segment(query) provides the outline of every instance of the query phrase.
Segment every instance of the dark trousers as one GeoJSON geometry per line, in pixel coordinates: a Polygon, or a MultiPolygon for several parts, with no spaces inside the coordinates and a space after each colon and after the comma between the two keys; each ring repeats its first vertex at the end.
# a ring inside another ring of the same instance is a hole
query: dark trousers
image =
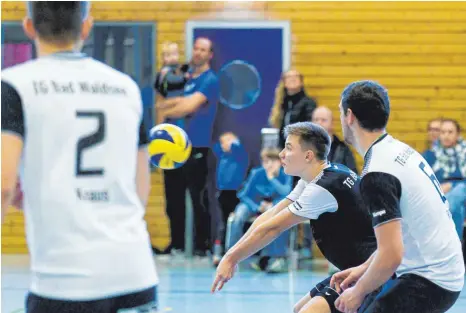
{"type": "Polygon", "coordinates": [[[184,250],[185,244],[185,220],[186,216],[185,199],[185,193],[187,186],[184,177],[183,167],[177,169],[164,171],[165,194],[166,204],[166,212],[170,221],[171,237],[171,244],[170,248],[181,250],[184,250]]]}
{"type": "Polygon", "coordinates": [[[227,221],[230,214],[234,211],[236,207],[239,203],[239,199],[237,197],[237,190],[222,190],[218,192],[218,201],[221,211],[221,220],[217,230],[217,238],[222,242],[223,246],[225,241],[225,236],[227,221]]]}
{"type": "Polygon", "coordinates": [[[178,169],[174,170],[168,170],[164,172],[165,178],[166,211],[170,220],[172,243],[172,248],[180,249],[184,249],[185,239],[185,191],[188,187],[192,201],[194,216],[194,231],[195,235],[194,248],[196,250],[207,251],[210,247],[210,237],[211,221],[209,209],[208,166],[208,156],[210,152],[210,148],[199,148],[193,147],[190,157],[184,165],[178,169]]]}
{"type": "Polygon", "coordinates": [[[424,313],[443,313],[448,311],[456,302],[461,292],[455,292],[447,290],[420,276],[413,274],[404,274],[397,278],[386,282],[379,293],[372,293],[367,296],[358,311],[361,313],[411,313],[415,312],[424,313]]]}

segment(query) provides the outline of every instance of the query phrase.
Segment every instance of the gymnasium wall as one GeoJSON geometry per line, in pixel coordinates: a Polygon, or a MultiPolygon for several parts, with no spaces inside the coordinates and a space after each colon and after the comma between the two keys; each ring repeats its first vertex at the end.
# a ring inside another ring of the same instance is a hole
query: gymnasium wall
{"type": "MultiPolygon", "coordinates": [[[[466,127],[466,2],[259,2],[243,3],[221,2],[94,2],[92,14],[97,21],[119,22],[130,21],[153,21],[157,26],[157,52],[164,41],[169,40],[178,42],[184,51],[184,39],[185,21],[200,19],[267,19],[290,20],[293,40],[292,51],[292,64],[304,74],[307,91],[318,100],[319,104],[329,106],[334,111],[336,132],[341,134],[338,117],[339,96],[344,86],[353,80],[366,79],[376,79],[388,88],[392,99],[393,110],[388,130],[395,136],[421,151],[425,149],[426,125],[429,119],[440,116],[455,118],[466,127]]],[[[164,211],[163,185],[160,173],[156,172],[152,177],[153,187],[148,210],[147,219],[154,245],[161,248],[169,244],[169,227],[164,211]]],[[[26,253],[22,213],[13,209],[2,228],[2,253],[26,253]]],[[[2,21],[21,20],[25,14],[23,2],[2,2],[2,21]]],[[[361,159],[358,155],[358,164],[361,165],[361,159]]]]}

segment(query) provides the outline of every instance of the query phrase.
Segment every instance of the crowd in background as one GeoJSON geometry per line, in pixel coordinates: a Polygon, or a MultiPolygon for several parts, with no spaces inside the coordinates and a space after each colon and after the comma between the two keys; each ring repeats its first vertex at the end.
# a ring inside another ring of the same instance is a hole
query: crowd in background
{"type": "MultiPolygon", "coordinates": [[[[251,156],[245,148],[240,137],[232,131],[223,132],[218,138],[213,138],[212,130],[219,99],[219,85],[218,78],[209,65],[214,53],[214,45],[208,38],[199,38],[195,41],[190,62],[181,65],[178,47],[175,43],[166,43],[162,50],[163,65],[156,76],[156,123],[172,123],[185,129],[193,144],[192,155],[182,168],[164,172],[166,211],[170,220],[171,244],[166,250],[156,252],[174,254],[183,253],[185,245],[185,192],[188,188],[193,205],[195,226],[194,254],[198,256],[212,255],[214,265],[218,264],[224,251],[236,243],[244,233],[249,222],[289,194],[297,180],[284,174],[278,154],[285,144],[285,138],[279,136],[277,147],[267,147],[261,150],[261,165],[253,168],[250,163],[251,156]]],[[[461,127],[456,120],[439,118],[429,122],[427,133],[429,145],[423,155],[433,169],[448,202],[458,235],[463,238],[463,224],[465,220],[466,186],[466,142],[461,136],[461,127]]],[[[343,164],[357,173],[355,158],[351,150],[334,132],[332,111],[327,107],[318,105],[315,99],[306,93],[303,75],[294,69],[283,73],[276,89],[274,102],[270,113],[268,126],[279,129],[279,135],[287,125],[304,121],[311,121],[324,127],[332,139],[328,162],[343,164]]],[[[257,262],[250,263],[252,268],[269,272],[286,271],[287,242],[289,234],[285,232],[261,252],[257,262]]],[[[312,235],[308,225],[303,225],[303,238],[300,242],[301,253],[310,257],[312,235]]]]}

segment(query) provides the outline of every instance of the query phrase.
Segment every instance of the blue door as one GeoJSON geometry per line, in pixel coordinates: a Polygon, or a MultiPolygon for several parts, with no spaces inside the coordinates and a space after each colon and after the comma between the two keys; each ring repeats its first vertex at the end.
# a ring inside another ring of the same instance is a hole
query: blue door
{"type": "MultiPolygon", "coordinates": [[[[226,131],[231,131],[239,136],[250,155],[252,166],[259,165],[261,141],[261,129],[268,126],[268,120],[274,99],[275,89],[280,79],[282,71],[288,66],[290,55],[283,55],[289,51],[289,36],[287,24],[270,22],[260,23],[249,23],[251,27],[247,28],[239,23],[224,24],[213,22],[192,22],[188,24],[188,36],[191,36],[192,43],[196,37],[207,37],[213,42],[214,48],[213,68],[217,71],[224,65],[236,59],[245,61],[253,65],[257,70],[261,78],[261,93],[254,105],[240,110],[230,108],[224,105],[219,104],[214,131],[214,138],[218,139],[219,135],[226,131]],[[193,29],[189,28],[191,24],[193,29]]],[[[188,41],[187,49],[191,49],[188,41]]],[[[190,55],[191,51],[187,51],[187,55],[190,55]]]]}

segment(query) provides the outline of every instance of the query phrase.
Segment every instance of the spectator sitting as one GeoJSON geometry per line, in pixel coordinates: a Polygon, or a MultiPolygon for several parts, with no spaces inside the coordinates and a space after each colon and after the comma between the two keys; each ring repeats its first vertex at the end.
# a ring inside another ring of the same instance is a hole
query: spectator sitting
{"type": "Polygon", "coordinates": [[[428,134],[427,135],[427,150],[423,153],[425,153],[439,144],[440,128],[442,123],[442,119],[440,118],[436,118],[429,121],[427,129],[428,134]]]}
{"type": "Polygon", "coordinates": [[[427,161],[432,168],[449,203],[452,216],[458,234],[461,240],[463,239],[463,225],[465,217],[466,185],[466,141],[460,137],[460,133],[461,129],[459,124],[456,120],[450,119],[445,119],[441,122],[440,131],[439,144],[435,146],[424,154],[427,161]]]}
{"type": "Polygon", "coordinates": [[[323,106],[320,106],[314,110],[312,117],[312,122],[316,123],[323,127],[329,134],[332,141],[328,158],[329,162],[343,164],[356,173],[358,173],[354,156],[352,152],[347,145],[336,136],[333,132],[333,115],[331,110],[327,107],[323,106]]]}
{"type": "MultiPolygon", "coordinates": [[[[248,177],[243,189],[237,194],[241,202],[237,206],[233,214],[229,220],[230,225],[229,238],[227,238],[227,245],[229,249],[243,236],[245,223],[253,216],[259,215],[269,209],[289,194],[292,188],[292,180],[291,176],[286,175],[281,167],[281,163],[278,149],[273,149],[267,148],[261,151],[262,166],[252,170],[248,177]]],[[[279,236],[276,240],[270,243],[261,253],[261,260],[257,263],[252,264],[253,268],[258,269],[265,269],[269,272],[281,272],[286,270],[286,256],[288,237],[288,231],[279,236]]]]}
{"type": "Polygon", "coordinates": [[[225,231],[225,227],[227,223],[228,216],[232,213],[239,202],[237,195],[237,191],[241,186],[246,176],[249,163],[249,160],[247,152],[237,136],[231,132],[225,132],[219,137],[219,142],[214,145],[213,150],[218,161],[217,166],[217,188],[219,192],[218,197],[218,202],[221,208],[222,218],[221,220],[222,224],[218,227],[214,250],[213,261],[214,265],[218,265],[222,256],[222,244],[224,243],[225,231]]]}

